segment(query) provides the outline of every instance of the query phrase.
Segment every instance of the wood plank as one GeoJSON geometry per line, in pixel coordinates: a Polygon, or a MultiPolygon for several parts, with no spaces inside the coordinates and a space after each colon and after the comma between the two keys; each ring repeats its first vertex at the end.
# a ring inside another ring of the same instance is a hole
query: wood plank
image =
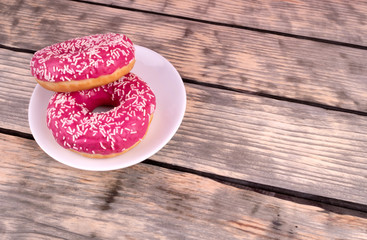
{"type": "Polygon", "coordinates": [[[367,16],[366,12],[367,8],[367,1],[352,1],[332,0],[320,1],[314,0],[276,1],[272,0],[262,1],[240,1],[230,0],[200,1],[190,0],[186,1],[172,0],[166,0],[154,1],[154,5],[150,0],[89,0],[89,2],[93,2],[160,13],[189,18],[240,26],[285,33],[348,43],[367,46],[367,37],[365,33],[367,30],[367,16]]]}
{"type": "Polygon", "coordinates": [[[7,0],[2,3],[0,15],[0,43],[9,46],[36,50],[50,44],[78,36],[107,32],[123,32],[129,35],[136,44],[145,46],[159,52],[171,61],[184,78],[248,91],[292,98],[310,102],[314,102],[361,111],[367,111],[367,51],[345,47],[299,39],[213,25],[157,15],[117,9],[84,3],[46,0],[35,1],[25,0],[19,6],[13,1],[7,0]]]}
{"type": "Polygon", "coordinates": [[[245,239],[315,239],[319,240],[340,239],[366,239],[367,214],[321,204],[296,199],[299,203],[281,199],[247,190],[237,188],[195,175],[144,164],[140,164],[123,170],[107,172],[91,172],[72,169],[51,159],[39,149],[34,141],[6,135],[0,134],[0,150],[3,154],[0,163],[0,235],[1,239],[180,239],[245,239]]]}
{"type": "MultiPolygon", "coordinates": [[[[186,84],[186,88],[188,100],[184,121],[178,132],[168,145],[150,159],[197,170],[301,192],[353,202],[367,205],[367,160],[367,117],[334,111],[293,103],[191,84],[186,84]]],[[[0,98],[12,98],[13,105],[19,103],[16,109],[19,121],[27,121],[27,107],[22,103],[28,101],[28,93],[23,95],[11,95],[0,94],[0,98]]],[[[7,110],[0,117],[0,127],[12,129],[14,124],[20,124],[19,130],[24,130],[25,122],[9,122],[12,118],[7,116],[7,110]]],[[[7,89],[11,93],[15,92],[13,82],[18,82],[18,78],[12,79],[10,75],[6,82],[0,81],[0,88],[7,89]]],[[[25,91],[30,91],[34,84],[34,80],[30,77],[21,83],[25,91]]],[[[18,74],[25,75],[28,69],[20,66],[18,74]]],[[[13,54],[29,58],[23,54],[2,50],[0,52],[11,52],[3,55],[13,54]]],[[[2,69],[6,69],[7,65],[0,65],[2,69]]]]}
{"type": "Polygon", "coordinates": [[[32,54],[11,51],[2,49],[0,55],[0,112],[2,116],[0,127],[5,127],[5,128],[27,133],[30,133],[27,112],[28,105],[34,88],[36,86],[36,82],[29,72],[29,64],[32,54]],[[13,85],[11,88],[7,87],[10,80],[13,85]]]}

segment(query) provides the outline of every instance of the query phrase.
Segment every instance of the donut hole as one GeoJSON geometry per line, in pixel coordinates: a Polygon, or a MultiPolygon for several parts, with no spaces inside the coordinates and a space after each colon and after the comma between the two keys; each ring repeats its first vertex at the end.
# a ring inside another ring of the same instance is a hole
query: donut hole
{"type": "Polygon", "coordinates": [[[87,109],[91,112],[96,113],[102,113],[107,112],[120,105],[120,103],[118,99],[114,99],[111,93],[103,91],[99,91],[98,94],[96,93],[90,97],[88,97],[85,94],[81,100],[88,104],[85,105],[87,109]]]}
{"type": "Polygon", "coordinates": [[[116,101],[112,101],[109,95],[108,96],[97,99],[94,99],[93,104],[90,105],[89,108],[93,113],[102,113],[107,112],[118,106],[120,104],[116,101]]]}
{"type": "Polygon", "coordinates": [[[92,112],[95,113],[100,113],[107,112],[113,109],[114,108],[116,107],[112,105],[99,105],[101,106],[96,106],[98,107],[94,108],[92,112]]]}

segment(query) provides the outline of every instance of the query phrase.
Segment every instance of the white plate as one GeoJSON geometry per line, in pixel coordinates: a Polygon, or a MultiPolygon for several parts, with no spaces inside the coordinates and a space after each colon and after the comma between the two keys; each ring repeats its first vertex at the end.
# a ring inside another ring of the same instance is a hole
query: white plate
{"type": "Polygon", "coordinates": [[[60,162],[72,167],[87,170],[102,171],[118,169],[130,166],[138,163],[150,157],[168,143],[178,129],[182,121],[186,106],[186,94],[184,85],[179,74],[170,62],[157,53],[149,49],[140,46],[136,46],[136,62],[132,71],[146,81],[156,95],[156,101],[157,105],[155,113],[147,134],[141,143],[129,151],[119,156],[105,159],[95,159],[84,157],[61,147],[54,139],[46,124],[46,111],[49,100],[54,93],[45,89],[38,85],[35,88],[30,101],[28,117],[31,131],[38,145],[51,157],[60,162]]]}

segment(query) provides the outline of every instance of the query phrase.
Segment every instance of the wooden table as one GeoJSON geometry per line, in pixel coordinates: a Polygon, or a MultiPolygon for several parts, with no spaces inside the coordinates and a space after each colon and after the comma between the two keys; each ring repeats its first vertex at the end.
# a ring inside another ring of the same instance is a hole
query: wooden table
{"type": "Polygon", "coordinates": [[[0,6],[0,239],[270,239],[274,240],[293,239],[367,239],[367,1],[324,0],[202,1],[191,0],[185,1],[123,1],[101,0],[74,1],[32,0],[2,0],[0,6]],[[146,161],[129,168],[106,172],[95,172],[78,170],[59,163],[43,152],[34,140],[28,125],[27,110],[31,94],[36,84],[29,70],[29,62],[34,52],[48,45],[75,37],[106,32],[126,33],[136,44],[152,49],[165,57],[177,68],[184,80],[187,96],[187,107],[183,123],[174,137],[163,149],[146,161]]]}

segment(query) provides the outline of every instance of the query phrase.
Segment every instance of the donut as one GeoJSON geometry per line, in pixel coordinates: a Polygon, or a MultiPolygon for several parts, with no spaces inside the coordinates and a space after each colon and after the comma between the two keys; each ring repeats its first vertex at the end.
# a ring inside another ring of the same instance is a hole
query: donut
{"type": "Polygon", "coordinates": [[[130,39],[123,34],[110,33],[106,34],[100,34],[72,39],[46,47],[36,52],[33,56],[30,62],[30,67],[31,73],[39,84],[46,89],[57,92],[70,92],[84,90],[107,84],[116,80],[129,72],[133,68],[135,61],[135,49],[130,39]]]}
{"type": "Polygon", "coordinates": [[[74,92],[57,92],[51,98],[47,110],[47,125],[56,141],[60,145],[65,148],[76,152],[84,156],[94,158],[104,158],[116,156],[129,150],[135,146],[142,140],[146,133],[156,107],[156,99],[154,94],[147,84],[136,75],[131,72],[116,81],[93,89],[74,92]],[[108,111],[99,113],[92,111],[97,107],[103,105],[107,105],[115,107],[108,111]]]}

